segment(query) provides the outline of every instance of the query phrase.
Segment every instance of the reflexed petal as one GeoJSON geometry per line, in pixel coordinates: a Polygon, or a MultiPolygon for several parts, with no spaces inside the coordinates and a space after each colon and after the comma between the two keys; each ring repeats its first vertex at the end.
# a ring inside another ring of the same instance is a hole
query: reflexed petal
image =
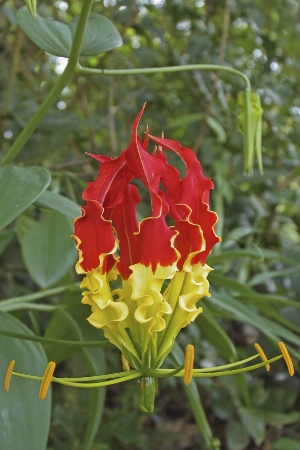
{"type": "MultiPolygon", "coordinates": [[[[203,175],[201,165],[193,151],[186,147],[182,147],[178,142],[167,139],[154,137],[150,135],[148,136],[162,147],[179,155],[187,167],[187,171],[185,177],[178,184],[178,176],[171,167],[167,165],[167,169],[162,180],[162,182],[166,188],[167,192],[167,200],[170,205],[170,215],[175,221],[175,229],[177,229],[176,221],[180,218],[187,219],[191,223],[199,225],[202,231],[205,247],[202,246],[201,254],[195,255],[194,264],[201,262],[204,264],[208,255],[211,251],[214,245],[220,241],[220,238],[215,234],[214,227],[217,221],[217,214],[209,210],[209,192],[213,187],[213,182],[203,175]],[[189,208],[184,210],[184,204],[189,208]],[[184,218],[184,211],[187,215],[184,218]]],[[[186,246],[185,253],[187,253],[191,242],[187,241],[186,246]]],[[[160,158],[164,159],[166,158],[160,155],[160,158]]]]}
{"type": "Polygon", "coordinates": [[[130,288],[130,298],[124,299],[128,305],[130,302],[129,308],[133,315],[128,321],[132,336],[134,341],[139,342],[143,346],[143,353],[147,347],[148,343],[151,338],[156,338],[156,334],[165,328],[165,315],[171,314],[172,310],[170,306],[165,300],[161,292],[162,286],[165,280],[173,278],[177,270],[175,262],[172,266],[163,267],[159,265],[153,273],[151,267],[147,267],[142,264],[136,264],[131,267],[132,273],[127,281],[130,288]],[[134,326],[131,330],[131,324],[134,320],[138,322],[138,327],[134,326]]]}
{"type": "Polygon", "coordinates": [[[103,217],[103,207],[98,203],[94,201],[89,201],[82,209],[82,216],[75,220],[75,232],[74,236],[80,255],[80,259],[77,268],[78,273],[87,272],[100,266],[103,273],[107,273],[111,268],[113,260],[111,258],[108,266],[108,255],[112,255],[116,251],[117,245],[116,239],[114,235],[111,221],[105,220],[103,217]]]}
{"type": "Polygon", "coordinates": [[[158,349],[158,359],[164,358],[168,354],[172,347],[175,339],[180,330],[196,319],[196,318],[202,311],[201,307],[197,308],[196,303],[205,296],[210,296],[209,291],[209,284],[207,280],[208,273],[212,270],[209,266],[199,263],[196,265],[191,266],[187,264],[183,272],[178,272],[172,280],[167,291],[164,293],[164,297],[168,303],[172,304],[172,298],[174,291],[177,287],[179,295],[175,307],[174,305],[172,315],[166,319],[166,329],[164,334],[160,338],[158,349]]]}
{"type": "Polygon", "coordinates": [[[100,270],[97,269],[87,273],[80,286],[88,290],[83,292],[82,303],[91,305],[92,313],[87,319],[95,328],[103,329],[105,337],[113,344],[115,345],[124,353],[128,360],[132,361],[132,356],[138,358],[136,351],[125,330],[127,326],[128,306],[119,297],[115,302],[106,275],[101,274],[100,270]]]}
{"type": "Polygon", "coordinates": [[[161,192],[162,198],[156,197],[160,204],[160,209],[158,217],[151,217],[144,219],[139,225],[136,218],[136,206],[140,200],[137,189],[134,185],[129,185],[126,190],[124,196],[124,200],[121,205],[116,206],[113,211],[112,218],[120,243],[120,252],[121,256],[118,265],[118,269],[123,279],[127,279],[131,273],[130,266],[139,263],[147,266],[151,265],[153,273],[159,263],[162,266],[169,266],[176,262],[179,256],[178,252],[174,248],[174,239],[177,233],[175,230],[171,230],[167,225],[165,219],[167,212],[167,205],[161,192]]]}

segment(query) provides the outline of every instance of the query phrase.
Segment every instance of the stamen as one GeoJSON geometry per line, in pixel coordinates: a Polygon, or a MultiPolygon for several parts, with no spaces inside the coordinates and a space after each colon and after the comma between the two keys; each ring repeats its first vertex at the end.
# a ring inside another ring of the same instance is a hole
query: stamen
{"type": "Polygon", "coordinates": [[[42,381],[40,387],[39,394],[39,398],[43,401],[46,397],[53,374],[56,366],[55,362],[50,361],[47,366],[44,373],[42,381]]]}
{"type": "Polygon", "coordinates": [[[288,369],[289,375],[292,376],[294,375],[294,368],[293,363],[290,356],[288,351],[284,343],[283,342],[279,342],[279,347],[280,349],[286,364],[288,369]]]}
{"type": "Polygon", "coordinates": [[[5,390],[8,392],[13,369],[15,364],[15,360],[12,360],[9,365],[6,373],[4,385],[5,390]]]}
{"type": "Polygon", "coordinates": [[[184,376],[183,380],[186,385],[190,384],[192,380],[193,375],[194,357],[194,347],[192,344],[188,344],[186,348],[184,366],[184,376]]]}
{"type": "Polygon", "coordinates": [[[131,370],[130,365],[128,361],[122,353],[121,356],[122,368],[124,372],[129,371],[131,370]]]}
{"type": "MultiPolygon", "coordinates": [[[[262,361],[266,362],[268,359],[264,351],[261,346],[257,343],[255,343],[254,346],[257,351],[259,354],[262,360],[262,361]]],[[[265,366],[265,368],[268,372],[270,369],[270,365],[268,362],[265,366]]]]}

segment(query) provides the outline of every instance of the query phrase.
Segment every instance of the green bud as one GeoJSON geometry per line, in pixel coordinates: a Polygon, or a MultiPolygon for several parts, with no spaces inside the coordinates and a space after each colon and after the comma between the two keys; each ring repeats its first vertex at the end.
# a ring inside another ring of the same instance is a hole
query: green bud
{"type": "Polygon", "coordinates": [[[33,18],[34,20],[36,17],[37,1],[35,0],[24,0],[25,3],[27,7],[33,18]]]}
{"type": "Polygon", "coordinates": [[[261,106],[260,98],[257,92],[247,89],[238,93],[238,105],[239,109],[238,118],[238,130],[244,135],[244,165],[245,173],[252,173],[253,171],[254,156],[256,155],[258,166],[261,173],[263,173],[261,150],[262,119],[263,110],[261,106]]]}

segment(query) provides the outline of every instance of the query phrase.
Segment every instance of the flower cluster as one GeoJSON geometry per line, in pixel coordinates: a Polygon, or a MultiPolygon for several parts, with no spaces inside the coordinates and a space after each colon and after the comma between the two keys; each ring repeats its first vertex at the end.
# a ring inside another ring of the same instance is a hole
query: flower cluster
{"type": "Polygon", "coordinates": [[[203,175],[201,166],[193,151],[172,140],[152,136],[146,131],[144,141],[137,134],[137,128],[144,109],[144,106],[132,125],[132,136],[128,147],[118,158],[89,154],[101,163],[98,176],[95,181],[89,183],[82,196],[86,203],[82,208],[82,216],[76,220],[74,236],[79,254],[79,260],[76,266],[77,273],[86,274],[81,285],[84,289],[82,302],[91,306],[92,312],[88,319],[92,325],[103,330],[107,339],[119,348],[130,364],[138,370],[159,367],[172,348],[174,340],[181,329],[196,319],[203,309],[195,304],[202,298],[209,295],[208,273],[212,270],[205,262],[214,245],[220,240],[214,229],[218,216],[209,209],[209,194],[213,186],[212,181],[203,175]],[[149,195],[152,214],[138,222],[137,208],[141,201],[140,191],[146,189],[149,195]],[[179,171],[167,161],[167,152],[178,154],[185,166],[185,175],[181,178],[179,171]],[[155,144],[153,153],[147,151],[150,140],[155,144]],[[117,278],[121,282],[116,285],[117,278]]]}

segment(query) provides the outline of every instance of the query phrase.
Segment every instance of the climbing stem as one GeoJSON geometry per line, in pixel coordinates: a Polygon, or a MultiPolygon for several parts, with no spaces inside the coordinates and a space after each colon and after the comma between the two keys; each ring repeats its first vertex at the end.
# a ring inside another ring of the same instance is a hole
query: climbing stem
{"type": "Polygon", "coordinates": [[[0,163],[0,166],[7,164],[12,163],[18,155],[34,131],[49,109],[56,100],[64,88],[74,76],[80,53],[81,46],[87,21],[90,13],[93,2],[93,0],[85,0],[82,7],[71,48],[69,60],[64,72],[59,76],[55,84],[36,112],[29,121],[8,151],[0,163]]]}
{"type": "Polygon", "coordinates": [[[247,76],[241,72],[233,68],[226,66],[222,65],[206,64],[196,64],[188,65],[172,66],[149,68],[122,69],[99,69],[83,67],[78,64],[76,69],[78,73],[82,74],[93,75],[123,75],[146,74],[164,73],[173,72],[191,71],[200,70],[221,71],[225,71],[242,78],[244,82],[247,89],[251,90],[251,85],[249,80],[247,76]]]}

